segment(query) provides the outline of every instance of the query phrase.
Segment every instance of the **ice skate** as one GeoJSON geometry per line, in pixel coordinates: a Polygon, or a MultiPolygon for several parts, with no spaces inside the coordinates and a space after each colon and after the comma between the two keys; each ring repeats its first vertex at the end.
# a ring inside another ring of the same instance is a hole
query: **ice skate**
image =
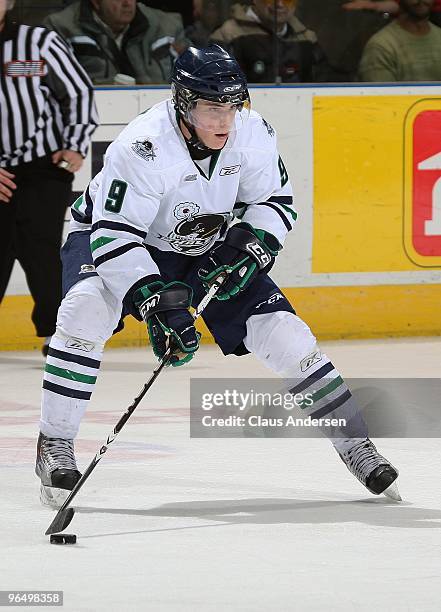
{"type": "Polygon", "coordinates": [[[347,450],[339,451],[340,457],[354,476],[372,493],[377,495],[383,494],[397,501],[402,501],[395,481],[398,476],[398,472],[383,456],[379,454],[375,446],[368,437],[350,446],[347,450]]]}
{"type": "Polygon", "coordinates": [[[37,457],[35,471],[41,481],[40,490],[40,499],[43,505],[49,506],[53,508],[59,508],[63,503],[81,476],[76,465],[73,440],[67,440],[59,438],[50,438],[40,433],[37,446],[37,457]]]}

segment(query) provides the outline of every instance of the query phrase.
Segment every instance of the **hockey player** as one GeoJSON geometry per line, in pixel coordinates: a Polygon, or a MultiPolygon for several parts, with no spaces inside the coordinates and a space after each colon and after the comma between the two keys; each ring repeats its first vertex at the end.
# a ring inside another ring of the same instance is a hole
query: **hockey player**
{"type": "Polygon", "coordinates": [[[289,177],[278,151],[275,131],[258,113],[251,111],[247,83],[235,59],[217,45],[200,50],[190,48],[177,60],[172,79],[172,99],[162,102],[132,121],[108,148],[102,171],[93,179],[82,196],[73,204],[70,234],[62,251],[64,296],[58,315],[57,329],[51,341],[44,374],[41,423],[37,454],[36,473],[40,477],[42,502],[58,505],[81,477],[75,462],[73,442],[96,381],[105,343],[128,314],[145,321],[155,356],[161,359],[171,341],[174,348],[171,365],[180,366],[193,358],[200,343],[189,308],[201,300],[208,286],[223,272],[229,273],[216,296],[203,313],[204,320],[224,354],[242,355],[250,352],[285,380],[298,380],[304,393],[316,393],[316,401],[308,412],[314,419],[339,412],[352,416],[346,430],[331,440],[350,471],[375,495],[385,491],[399,475],[392,465],[376,451],[348,388],[326,355],[320,352],[314,336],[267,274],[297,217],[289,177]]]}

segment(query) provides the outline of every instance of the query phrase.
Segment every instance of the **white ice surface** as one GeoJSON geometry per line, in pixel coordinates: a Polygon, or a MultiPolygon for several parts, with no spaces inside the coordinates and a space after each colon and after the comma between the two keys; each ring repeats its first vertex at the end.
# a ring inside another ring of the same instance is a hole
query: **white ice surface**
{"type": "MultiPolygon", "coordinates": [[[[44,533],[54,514],[38,504],[38,480],[33,473],[43,359],[36,353],[0,353],[0,590],[64,590],[64,611],[253,611],[318,610],[441,611],[441,528],[440,485],[441,445],[439,439],[378,439],[378,447],[400,470],[399,488],[405,502],[396,505],[385,498],[372,496],[350,475],[327,440],[251,439],[190,439],[188,421],[189,377],[263,377],[269,374],[252,356],[223,358],[215,347],[204,347],[189,366],[164,372],[77,497],[78,510],[67,532],[78,534],[77,546],[53,546],[44,533]]],[[[107,350],[96,392],[76,444],[80,468],[85,468],[155,365],[148,349],[107,350]]],[[[441,339],[402,340],[323,343],[325,350],[346,377],[384,377],[441,376],[441,339]]]]}

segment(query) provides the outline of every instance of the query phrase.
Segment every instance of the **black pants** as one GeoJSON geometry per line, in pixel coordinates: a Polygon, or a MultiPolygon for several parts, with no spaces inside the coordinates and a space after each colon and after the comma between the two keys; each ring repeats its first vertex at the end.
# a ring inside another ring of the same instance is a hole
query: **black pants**
{"type": "Polygon", "coordinates": [[[61,264],[59,252],[66,208],[70,203],[73,175],[65,170],[57,168],[48,156],[34,161],[5,169],[14,174],[17,187],[9,203],[0,202],[0,225],[1,229],[0,252],[0,302],[5,294],[15,260],[19,261],[25,273],[29,289],[34,301],[32,320],[36,329],[37,336],[43,337],[52,335],[55,330],[57,312],[61,299],[61,264]]]}

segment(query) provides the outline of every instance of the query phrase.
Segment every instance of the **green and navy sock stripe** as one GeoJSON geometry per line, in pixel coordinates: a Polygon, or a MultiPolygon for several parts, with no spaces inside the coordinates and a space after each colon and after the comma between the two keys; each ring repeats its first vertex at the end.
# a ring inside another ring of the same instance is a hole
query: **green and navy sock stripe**
{"type": "Polygon", "coordinates": [[[147,237],[147,232],[135,227],[128,224],[117,222],[101,220],[92,225],[92,234],[98,230],[102,229],[115,231],[118,232],[123,232],[135,235],[139,237],[143,240],[147,237]]]}
{"type": "Polygon", "coordinates": [[[314,385],[315,389],[311,387],[305,392],[310,394],[310,399],[312,398],[313,405],[308,405],[309,402],[303,401],[300,406],[303,409],[307,409],[309,415],[313,412],[325,410],[325,414],[333,410],[332,406],[334,402],[338,402],[339,398],[343,396],[346,397],[346,393],[350,393],[345,383],[341,377],[338,374],[336,377],[323,379],[314,385]]]}
{"type": "Polygon", "coordinates": [[[312,399],[315,405],[323,398],[327,396],[337,390],[340,386],[344,384],[344,382],[340,375],[338,375],[334,378],[330,379],[324,379],[326,383],[325,386],[322,387],[313,392],[312,399]]]}
{"type": "Polygon", "coordinates": [[[59,359],[47,356],[45,372],[59,376],[63,378],[84,383],[93,384],[95,383],[98,371],[98,368],[94,367],[87,367],[83,365],[72,363],[70,363],[63,359],[59,359]]]}
{"type": "Polygon", "coordinates": [[[90,399],[97,376],[100,365],[100,361],[95,359],[74,354],[63,351],[50,347],[48,353],[44,374],[43,388],[57,394],[78,399],[90,399]]]}
{"type": "Polygon", "coordinates": [[[333,400],[327,403],[319,409],[313,412],[309,412],[308,415],[312,418],[317,419],[322,418],[335,410],[347,402],[352,396],[351,392],[350,392],[345,385],[346,390],[339,396],[333,400]]]}
{"type": "Polygon", "coordinates": [[[300,405],[300,409],[308,409],[308,416],[319,418],[335,410],[346,402],[352,396],[343,380],[331,362],[328,362],[313,373],[301,382],[290,389],[289,390],[292,395],[300,394],[309,395],[308,401],[305,399],[300,405]],[[310,404],[311,397],[313,402],[312,407],[310,404]]]}
{"type": "Polygon", "coordinates": [[[75,370],[60,367],[60,363],[56,364],[46,363],[45,370],[45,376],[47,374],[55,376],[76,383],[94,385],[98,376],[92,375],[88,373],[83,372],[79,372],[75,370]]]}
{"type": "Polygon", "coordinates": [[[96,269],[97,268],[104,263],[107,262],[124,254],[135,248],[140,248],[144,249],[144,245],[137,243],[129,243],[110,251],[94,259],[94,264],[96,269]]]}
{"type": "Polygon", "coordinates": [[[63,351],[49,347],[48,353],[48,357],[52,357],[70,363],[74,363],[82,365],[91,368],[99,369],[101,362],[97,360],[79,355],[63,351]]]}
{"type": "Polygon", "coordinates": [[[50,391],[58,395],[78,399],[86,400],[90,400],[91,395],[93,391],[87,392],[81,391],[77,389],[73,389],[65,387],[61,385],[55,384],[47,380],[43,380],[43,389],[50,391]]]}
{"type": "Polygon", "coordinates": [[[46,363],[44,374],[44,381],[57,385],[67,389],[91,393],[97,377],[97,371],[89,372],[82,372],[70,368],[60,367],[62,364],[54,364],[46,363]]]}
{"type": "Polygon", "coordinates": [[[332,362],[328,361],[328,362],[310,375],[304,379],[298,384],[290,389],[289,388],[289,392],[293,395],[301,393],[306,389],[310,387],[314,383],[322,379],[328,374],[333,371],[336,372],[332,362]]]}

